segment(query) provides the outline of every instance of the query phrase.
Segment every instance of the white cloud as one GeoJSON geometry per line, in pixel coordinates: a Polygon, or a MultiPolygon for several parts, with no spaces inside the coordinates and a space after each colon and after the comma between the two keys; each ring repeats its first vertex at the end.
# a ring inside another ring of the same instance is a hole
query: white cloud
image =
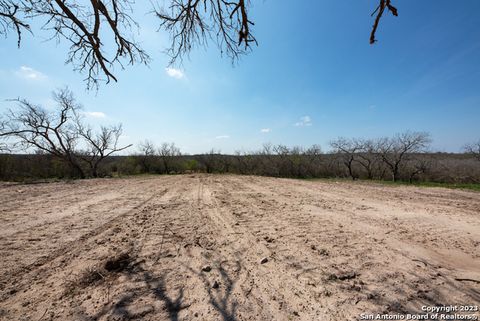
{"type": "Polygon", "coordinates": [[[300,118],[300,121],[295,123],[294,126],[301,127],[308,126],[312,126],[312,121],[310,117],[310,116],[307,115],[300,118]]]}
{"type": "Polygon", "coordinates": [[[96,111],[91,111],[93,112],[84,112],[85,115],[89,117],[98,118],[105,118],[108,116],[105,113],[96,111]]]}
{"type": "Polygon", "coordinates": [[[21,66],[15,73],[16,76],[21,78],[34,81],[38,81],[47,79],[47,76],[40,72],[30,67],[26,66],[21,66]]]}
{"type": "Polygon", "coordinates": [[[217,136],[214,138],[219,139],[227,139],[231,137],[228,135],[219,135],[221,136],[217,136]]]}
{"type": "Polygon", "coordinates": [[[259,131],[262,133],[267,133],[271,132],[271,129],[269,128],[263,128],[259,131]]]}
{"type": "Polygon", "coordinates": [[[185,77],[185,75],[182,71],[178,69],[172,68],[168,67],[170,68],[166,68],[165,70],[168,76],[173,77],[171,78],[181,79],[185,77]]]}

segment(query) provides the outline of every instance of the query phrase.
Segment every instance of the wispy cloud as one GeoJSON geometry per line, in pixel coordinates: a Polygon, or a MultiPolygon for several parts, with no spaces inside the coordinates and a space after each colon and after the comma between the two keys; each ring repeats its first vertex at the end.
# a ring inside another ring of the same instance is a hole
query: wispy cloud
{"type": "Polygon", "coordinates": [[[262,133],[270,133],[271,131],[271,129],[269,128],[263,128],[259,131],[262,133]]]}
{"type": "Polygon", "coordinates": [[[15,75],[20,78],[33,81],[39,81],[47,79],[48,77],[44,74],[30,67],[26,66],[22,66],[17,70],[15,71],[15,75]]]}
{"type": "Polygon", "coordinates": [[[228,139],[231,137],[228,135],[219,135],[221,136],[216,136],[215,139],[228,139]]]}
{"type": "Polygon", "coordinates": [[[300,121],[295,123],[294,126],[301,127],[308,126],[312,126],[312,121],[310,116],[307,115],[300,118],[300,121]]]}
{"type": "Polygon", "coordinates": [[[85,115],[89,117],[98,118],[105,118],[108,116],[105,113],[97,111],[92,111],[90,112],[84,112],[85,115]]]}
{"type": "Polygon", "coordinates": [[[168,76],[169,76],[176,79],[181,79],[185,77],[185,75],[182,71],[178,69],[172,68],[168,67],[170,68],[166,68],[165,70],[168,76]]]}

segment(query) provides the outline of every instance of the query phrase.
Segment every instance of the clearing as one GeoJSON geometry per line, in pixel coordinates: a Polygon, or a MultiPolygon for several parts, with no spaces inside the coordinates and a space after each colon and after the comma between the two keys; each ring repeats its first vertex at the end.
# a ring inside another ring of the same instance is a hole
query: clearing
{"type": "Polygon", "coordinates": [[[30,185],[0,183],[0,320],[358,320],[361,313],[419,313],[423,305],[480,305],[480,192],[345,182],[310,181],[244,176],[194,174],[177,176],[153,176],[119,179],[102,179],[30,185]]]}

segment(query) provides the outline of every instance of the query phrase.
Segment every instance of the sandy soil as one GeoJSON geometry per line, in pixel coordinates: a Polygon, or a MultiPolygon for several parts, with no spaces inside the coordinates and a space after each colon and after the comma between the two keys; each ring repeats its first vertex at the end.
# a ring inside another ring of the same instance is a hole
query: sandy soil
{"type": "Polygon", "coordinates": [[[179,176],[92,180],[30,185],[0,183],[0,320],[357,320],[362,313],[420,313],[421,305],[480,304],[480,193],[436,188],[394,187],[363,183],[306,181],[242,176],[186,175],[179,176]]]}

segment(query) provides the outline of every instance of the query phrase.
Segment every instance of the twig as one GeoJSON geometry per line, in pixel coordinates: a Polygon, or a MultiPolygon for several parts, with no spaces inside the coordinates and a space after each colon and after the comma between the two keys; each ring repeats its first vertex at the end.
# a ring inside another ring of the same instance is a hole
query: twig
{"type": "Polygon", "coordinates": [[[157,263],[161,257],[163,246],[165,233],[166,233],[167,226],[165,224],[164,229],[164,231],[163,231],[161,244],[159,254],[157,258],[154,263],[157,263]]]}
{"type": "Polygon", "coordinates": [[[43,319],[43,318],[46,314],[48,310],[48,308],[46,308],[44,313],[42,315],[37,321],[39,321],[43,319]]]}
{"type": "Polygon", "coordinates": [[[456,281],[467,281],[471,282],[478,283],[480,284],[480,280],[471,279],[469,278],[455,278],[456,281]]]}
{"type": "Polygon", "coordinates": [[[412,261],[413,261],[422,263],[426,266],[430,265],[426,262],[422,260],[418,259],[412,259],[412,261]]]}
{"type": "Polygon", "coordinates": [[[164,231],[162,235],[162,238],[160,250],[160,255],[162,252],[163,245],[164,239],[164,238],[166,231],[167,227],[165,224],[164,229],[164,231]]]}

